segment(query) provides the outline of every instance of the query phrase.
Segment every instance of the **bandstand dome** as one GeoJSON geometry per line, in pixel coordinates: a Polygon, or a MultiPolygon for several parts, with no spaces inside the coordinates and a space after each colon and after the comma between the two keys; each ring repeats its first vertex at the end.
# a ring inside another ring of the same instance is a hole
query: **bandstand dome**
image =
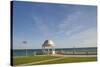
{"type": "Polygon", "coordinates": [[[52,40],[45,40],[42,46],[43,47],[54,47],[55,46],[52,40]]]}

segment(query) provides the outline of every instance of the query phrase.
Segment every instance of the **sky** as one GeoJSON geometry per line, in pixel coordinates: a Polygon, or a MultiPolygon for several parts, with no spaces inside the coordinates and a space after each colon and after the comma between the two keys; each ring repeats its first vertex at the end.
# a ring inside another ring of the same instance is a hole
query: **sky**
{"type": "Polygon", "coordinates": [[[52,40],[54,42],[55,46],[55,48],[65,48],[82,47],[96,47],[97,45],[97,8],[96,6],[82,5],[63,4],[56,4],[44,3],[30,2],[14,1],[13,4],[13,16],[12,14],[13,22],[13,49],[26,49],[24,48],[31,49],[36,49],[41,48],[42,45],[45,40],[52,40]],[[25,43],[24,45],[23,41],[27,41],[26,45],[25,43]]]}

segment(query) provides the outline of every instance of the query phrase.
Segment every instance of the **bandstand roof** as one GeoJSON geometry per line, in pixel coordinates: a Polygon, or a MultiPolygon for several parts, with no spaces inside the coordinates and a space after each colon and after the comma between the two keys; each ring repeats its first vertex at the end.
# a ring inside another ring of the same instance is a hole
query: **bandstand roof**
{"type": "Polygon", "coordinates": [[[45,40],[42,46],[43,47],[54,47],[55,46],[52,40],[45,40]]]}

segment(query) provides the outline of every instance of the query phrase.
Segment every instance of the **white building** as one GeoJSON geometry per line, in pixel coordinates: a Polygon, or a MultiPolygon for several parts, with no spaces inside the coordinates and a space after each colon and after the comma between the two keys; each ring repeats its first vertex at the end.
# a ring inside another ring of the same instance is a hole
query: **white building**
{"type": "Polygon", "coordinates": [[[55,53],[55,47],[54,49],[55,46],[52,40],[45,40],[42,46],[43,52],[43,53],[52,54],[54,55],[55,53]],[[47,52],[46,50],[47,48],[47,52]]]}

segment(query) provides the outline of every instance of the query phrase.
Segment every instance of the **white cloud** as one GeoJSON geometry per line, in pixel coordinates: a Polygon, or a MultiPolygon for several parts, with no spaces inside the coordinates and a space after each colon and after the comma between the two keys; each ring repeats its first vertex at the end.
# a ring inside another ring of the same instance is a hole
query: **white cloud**
{"type": "Polygon", "coordinates": [[[75,20],[76,20],[80,17],[82,13],[80,12],[75,12],[71,14],[70,14],[66,17],[65,18],[58,26],[62,31],[63,28],[63,30],[67,27],[68,27],[74,23],[75,24],[76,23],[75,20]]]}
{"type": "Polygon", "coordinates": [[[76,31],[80,30],[83,26],[78,24],[76,23],[78,23],[78,19],[80,19],[80,16],[82,18],[83,13],[78,11],[76,12],[75,12],[71,14],[66,17],[65,18],[58,26],[59,32],[58,33],[67,35],[71,34],[76,31]]]}
{"type": "Polygon", "coordinates": [[[62,35],[63,34],[65,36],[69,36],[69,37],[84,30],[87,29],[89,29],[96,26],[96,21],[95,17],[91,16],[94,14],[90,13],[86,14],[88,13],[84,11],[79,12],[81,11],[77,10],[71,14],[68,14],[62,22],[60,22],[60,24],[58,26],[58,32],[56,32],[60,34],[58,35],[62,35]]]}
{"type": "Polygon", "coordinates": [[[71,36],[70,35],[75,34],[75,32],[77,32],[83,28],[82,26],[79,26],[75,27],[75,28],[65,32],[66,37],[67,36],[71,36]]]}
{"type": "Polygon", "coordinates": [[[95,26],[94,28],[90,28],[90,29],[84,31],[72,36],[72,38],[71,36],[69,40],[74,40],[74,43],[79,44],[75,46],[79,46],[85,47],[89,46],[90,47],[97,46],[97,32],[95,26]]]}
{"type": "Polygon", "coordinates": [[[38,30],[42,33],[45,38],[50,38],[51,34],[52,35],[48,26],[46,26],[48,25],[44,23],[41,18],[34,16],[33,19],[34,20],[36,25],[38,29],[36,30],[38,30]]]}
{"type": "Polygon", "coordinates": [[[65,37],[60,38],[60,40],[58,39],[56,43],[56,46],[59,48],[65,48],[63,47],[67,48],[80,47],[96,47],[97,45],[97,34],[96,27],[94,27],[89,29],[79,32],[81,33],[73,34],[73,36],[69,37],[65,36],[65,37]],[[58,40],[59,40],[59,41],[58,42],[58,40]],[[63,45],[63,46],[62,47],[62,45],[63,45]]]}

